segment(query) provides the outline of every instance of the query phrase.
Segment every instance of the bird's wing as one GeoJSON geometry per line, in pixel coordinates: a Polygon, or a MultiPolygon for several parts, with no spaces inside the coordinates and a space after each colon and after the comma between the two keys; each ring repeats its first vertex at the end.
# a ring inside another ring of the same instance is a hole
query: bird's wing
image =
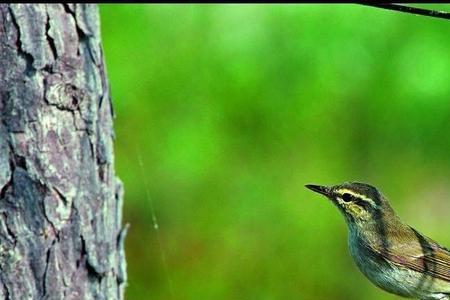
{"type": "Polygon", "coordinates": [[[435,278],[450,282],[450,251],[447,249],[439,245],[433,240],[422,235],[412,228],[411,229],[417,238],[413,240],[411,239],[402,240],[401,237],[389,247],[383,251],[376,251],[387,260],[397,265],[422,273],[427,274],[435,278]]]}
{"type": "Polygon", "coordinates": [[[450,282],[450,255],[448,251],[444,249],[440,248],[436,248],[425,253],[409,256],[398,256],[390,255],[390,260],[394,263],[396,263],[418,272],[430,275],[433,277],[441,279],[450,282]]]}

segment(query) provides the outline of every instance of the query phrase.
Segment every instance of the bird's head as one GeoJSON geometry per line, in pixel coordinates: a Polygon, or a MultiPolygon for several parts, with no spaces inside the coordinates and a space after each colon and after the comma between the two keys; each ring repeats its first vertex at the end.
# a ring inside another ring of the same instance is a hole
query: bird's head
{"type": "Polygon", "coordinates": [[[333,186],[325,186],[308,184],[306,187],[325,196],[333,202],[339,209],[344,216],[348,224],[352,227],[355,225],[358,227],[365,227],[372,224],[374,225],[382,221],[387,217],[391,216],[394,217],[394,213],[389,204],[382,194],[374,187],[368,184],[356,182],[350,182],[333,186]]]}

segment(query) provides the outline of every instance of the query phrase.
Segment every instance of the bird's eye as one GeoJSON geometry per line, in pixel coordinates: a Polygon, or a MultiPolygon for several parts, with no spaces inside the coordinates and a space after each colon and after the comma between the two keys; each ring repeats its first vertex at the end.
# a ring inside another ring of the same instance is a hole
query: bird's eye
{"type": "Polygon", "coordinates": [[[348,202],[352,201],[352,197],[353,198],[351,194],[347,193],[344,193],[342,196],[343,201],[348,202]]]}

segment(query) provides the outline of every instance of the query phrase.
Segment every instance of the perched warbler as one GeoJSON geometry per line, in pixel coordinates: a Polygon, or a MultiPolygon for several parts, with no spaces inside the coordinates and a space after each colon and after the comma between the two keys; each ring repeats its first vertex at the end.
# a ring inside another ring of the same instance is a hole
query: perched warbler
{"type": "Polygon", "coordinates": [[[343,214],[349,230],[348,243],[351,256],[362,273],[373,283],[385,291],[405,297],[425,300],[438,299],[450,299],[450,251],[402,222],[391,207],[388,201],[375,187],[364,183],[352,182],[334,186],[305,185],[310,189],[327,197],[339,210],[343,214]]]}

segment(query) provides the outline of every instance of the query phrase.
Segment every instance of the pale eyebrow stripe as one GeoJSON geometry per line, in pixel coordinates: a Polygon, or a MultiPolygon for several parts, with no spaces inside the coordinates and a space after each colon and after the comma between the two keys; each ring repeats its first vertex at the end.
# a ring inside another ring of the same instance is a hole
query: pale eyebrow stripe
{"type": "Polygon", "coordinates": [[[356,193],[353,191],[346,189],[341,189],[337,190],[337,193],[341,195],[341,196],[345,193],[351,194],[351,195],[360,199],[364,201],[368,202],[373,206],[375,207],[376,205],[376,203],[371,199],[363,195],[356,193]]]}

